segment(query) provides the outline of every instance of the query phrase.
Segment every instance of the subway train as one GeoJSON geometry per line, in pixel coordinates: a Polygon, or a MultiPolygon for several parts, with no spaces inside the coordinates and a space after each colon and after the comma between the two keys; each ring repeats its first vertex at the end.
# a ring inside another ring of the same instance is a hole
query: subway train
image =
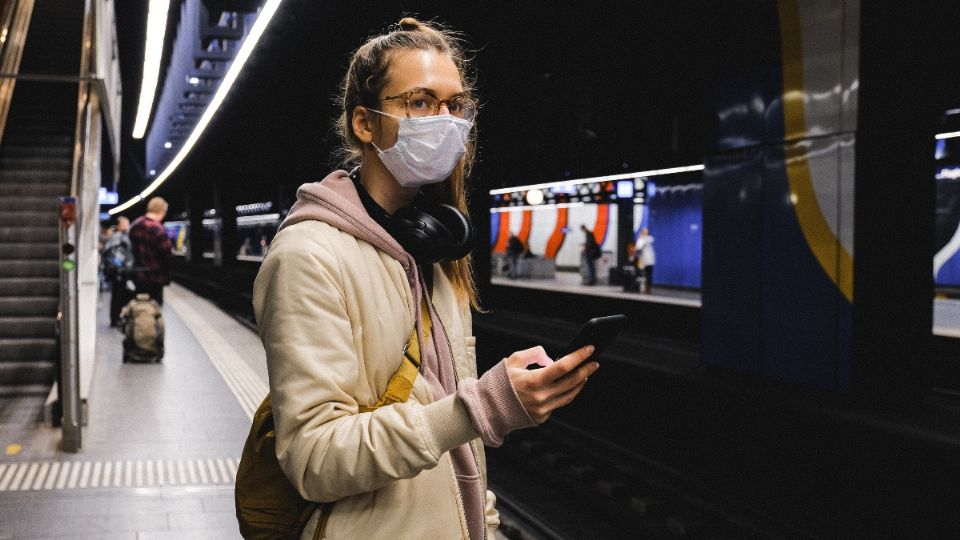
{"type": "MultiPolygon", "coordinates": [[[[954,536],[960,529],[955,502],[960,491],[960,320],[949,321],[960,292],[960,95],[954,81],[960,57],[950,42],[957,9],[880,5],[854,0],[759,0],[720,5],[698,2],[598,9],[576,4],[543,17],[546,4],[531,3],[489,12],[479,5],[460,11],[439,2],[414,3],[465,32],[476,47],[481,102],[479,158],[469,198],[478,241],[472,256],[485,312],[475,315],[481,371],[514,351],[540,344],[553,352],[589,317],[622,312],[629,327],[607,352],[580,400],[555,415],[553,437],[605,450],[685,487],[670,499],[694,508],[668,531],[696,537],[687,526],[721,514],[747,535],[795,537],[954,536]],[[651,294],[623,290],[624,272],[643,228],[655,237],[656,261],[651,294]],[[584,231],[601,246],[598,286],[582,284],[584,231]],[[510,236],[524,246],[522,275],[511,274],[510,236]]],[[[280,16],[286,32],[272,36],[191,156],[159,191],[173,206],[165,226],[178,258],[175,279],[252,323],[250,295],[256,272],[301,183],[317,180],[336,165],[330,101],[351,46],[396,10],[377,5],[357,14],[345,5],[299,4],[280,16]]],[[[491,453],[491,481],[518,486],[517,478],[574,475],[575,466],[521,471],[517,460],[560,462],[578,450],[518,438],[491,453]]],[[[650,517],[630,481],[610,492],[611,509],[650,517]]],[[[151,170],[164,168],[163,136],[146,141],[151,170]]],[[[121,196],[134,196],[143,185],[120,185],[121,196]]]]}

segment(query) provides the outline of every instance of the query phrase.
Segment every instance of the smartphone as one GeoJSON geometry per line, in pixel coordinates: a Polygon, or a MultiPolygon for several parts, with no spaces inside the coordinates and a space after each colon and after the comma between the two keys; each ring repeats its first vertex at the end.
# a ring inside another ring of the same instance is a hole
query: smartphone
{"type": "MultiPolygon", "coordinates": [[[[594,345],[594,352],[581,363],[597,359],[602,352],[619,332],[625,327],[627,317],[621,314],[607,316],[594,318],[585,323],[559,356],[555,357],[555,361],[587,345],[594,345]]],[[[530,364],[527,369],[537,369],[544,367],[537,364],[530,364]]]]}

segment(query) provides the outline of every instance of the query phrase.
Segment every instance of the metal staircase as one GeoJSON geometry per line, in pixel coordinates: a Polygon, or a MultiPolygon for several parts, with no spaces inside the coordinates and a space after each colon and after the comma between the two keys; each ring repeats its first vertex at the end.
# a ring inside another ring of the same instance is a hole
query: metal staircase
{"type": "Polygon", "coordinates": [[[0,145],[0,421],[35,420],[42,410],[34,405],[43,403],[56,377],[56,365],[60,352],[57,335],[57,317],[60,298],[59,272],[58,197],[70,195],[77,113],[78,83],[59,80],[24,80],[23,75],[62,75],[79,73],[80,43],[83,11],[70,6],[71,2],[55,0],[36,0],[13,98],[0,145]]]}

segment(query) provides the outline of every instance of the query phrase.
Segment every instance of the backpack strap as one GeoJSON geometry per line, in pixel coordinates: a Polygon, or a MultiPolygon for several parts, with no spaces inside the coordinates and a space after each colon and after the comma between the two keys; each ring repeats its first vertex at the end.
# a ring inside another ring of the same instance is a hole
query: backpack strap
{"type": "MultiPolygon", "coordinates": [[[[421,364],[422,355],[420,349],[416,326],[415,326],[408,341],[403,350],[403,358],[401,364],[390,378],[385,391],[373,406],[359,406],[359,412],[369,412],[386,405],[405,402],[410,395],[421,364]]],[[[421,304],[421,326],[424,330],[424,343],[430,338],[432,327],[429,311],[424,298],[421,304]]]]}

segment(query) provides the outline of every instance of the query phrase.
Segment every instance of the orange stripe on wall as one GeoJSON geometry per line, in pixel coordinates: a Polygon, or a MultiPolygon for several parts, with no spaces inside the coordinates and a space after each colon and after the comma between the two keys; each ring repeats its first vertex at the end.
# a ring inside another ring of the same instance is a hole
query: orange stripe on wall
{"type": "Polygon", "coordinates": [[[497,241],[493,249],[493,253],[505,253],[506,251],[510,233],[510,212],[503,212],[500,216],[497,241]]]}
{"type": "Polygon", "coordinates": [[[561,208],[557,210],[557,219],[555,227],[547,243],[545,254],[545,258],[550,259],[555,259],[560,248],[561,248],[565,238],[565,234],[563,231],[567,225],[567,208],[561,208]]]}
{"type": "Polygon", "coordinates": [[[606,237],[609,221],[609,204],[602,204],[597,206],[597,214],[595,224],[592,230],[597,244],[602,247],[606,237]]]}
{"type": "Polygon", "coordinates": [[[524,246],[528,245],[529,238],[531,230],[532,218],[532,210],[525,210],[522,214],[522,222],[518,237],[524,246]]]}

